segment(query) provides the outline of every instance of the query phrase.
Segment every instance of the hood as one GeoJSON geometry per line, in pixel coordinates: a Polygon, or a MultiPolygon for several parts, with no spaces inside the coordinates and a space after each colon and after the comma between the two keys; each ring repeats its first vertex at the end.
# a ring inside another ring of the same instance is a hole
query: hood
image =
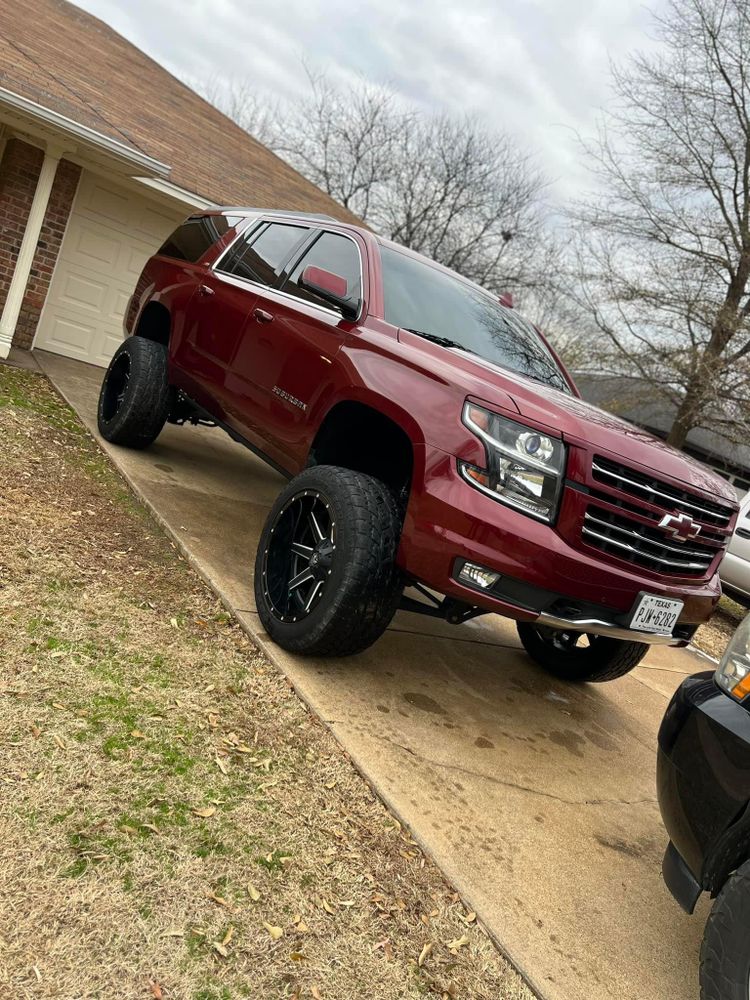
{"type": "Polygon", "coordinates": [[[471,395],[501,409],[517,409],[521,416],[546,427],[568,443],[589,449],[613,460],[629,464],[647,473],[669,477],[714,498],[737,506],[737,496],[732,486],[711,469],[636,426],[588,402],[500,367],[487,360],[465,352],[439,347],[399,330],[399,337],[436,358],[445,359],[452,369],[453,377],[471,395]]]}
{"type": "Polygon", "coordinates": [[[637,426],[582,399],[540,386],[532,392],[525,386],[521,387],[519,378],[519,389],[509,390],[522,416],[561,430],[563,439],[570,444],[586,446],[597,452],[656,475],[662,474],[708,494],[716,499],[729,501],[733,505],[737,505],[737,496],[730,484],[708,467],[637,426]]]}

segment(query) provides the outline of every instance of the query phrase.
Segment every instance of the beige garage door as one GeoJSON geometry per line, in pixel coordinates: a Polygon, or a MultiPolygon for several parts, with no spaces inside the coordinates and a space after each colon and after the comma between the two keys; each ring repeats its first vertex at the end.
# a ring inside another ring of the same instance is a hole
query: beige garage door
{"type": "Polygon", "coordinates": [[[179,209],[175,212],[85,170],[80,183],[33,346],[105,367],[122,339],[122,322],[127,303],[145,262],[188,212],[179,209]]]}

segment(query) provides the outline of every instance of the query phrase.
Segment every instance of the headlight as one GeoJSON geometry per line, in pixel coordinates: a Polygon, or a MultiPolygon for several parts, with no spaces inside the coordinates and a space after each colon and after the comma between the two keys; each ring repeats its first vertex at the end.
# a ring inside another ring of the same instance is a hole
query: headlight
{"type": "Polygon", "coordinates": [[[465,425],[484,442],[486,453],[486,468],[481,468],[459,460],[459,469],[463,477],[473,486],[497,500],[540,520],[552,522],[556,515],[565,467],[565,447],[560,439],[545,434],[467,401],[464,406],[462,418],[465,425]]]}
{"type": "Polygon", "coordinates": [[[750,615],[748,615],[738,627],[729,643],[714,677],[719,686],[734,698],[740,701],[745,700],[750,694],[750,615]]]}

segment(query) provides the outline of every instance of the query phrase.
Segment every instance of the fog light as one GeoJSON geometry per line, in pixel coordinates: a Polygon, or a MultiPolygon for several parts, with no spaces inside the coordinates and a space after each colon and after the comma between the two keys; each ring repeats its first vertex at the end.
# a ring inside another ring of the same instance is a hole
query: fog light
{"type": "Polygon", "coordinates": [[[484,589],[490,589],[500,579],[501,574],[476,564],[469,562],[465,562],[460,571],[458,577],[459,581],[477,587],[484,589]]]}

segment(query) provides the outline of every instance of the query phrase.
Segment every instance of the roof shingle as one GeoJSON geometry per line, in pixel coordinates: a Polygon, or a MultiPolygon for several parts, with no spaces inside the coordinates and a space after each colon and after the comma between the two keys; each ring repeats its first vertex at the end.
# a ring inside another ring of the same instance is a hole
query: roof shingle
{"type": "Polygon", "coordinates": [[[169,178],[175,184],[219,204],[242,204],[325,213],[347,222],[362,222],[149,57],[97,18],[63,0],[25,0],[21,3],[0,3],[0,86],[172,166],[169,178]]]}

